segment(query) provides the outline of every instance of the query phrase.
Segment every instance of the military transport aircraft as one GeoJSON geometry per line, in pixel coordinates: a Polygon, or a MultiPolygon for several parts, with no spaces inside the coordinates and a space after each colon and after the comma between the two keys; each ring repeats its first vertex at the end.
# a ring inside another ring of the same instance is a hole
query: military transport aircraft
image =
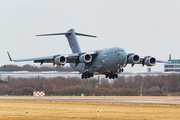
{"type": "Polygon", "coordinates": [[[78,33],[75,32],[74,29],[71,29],[65,33],[61,33],[47,34],[36,35],[36,36],[40,36],[61,35],[65,35],[67,38],[71,49],[73,54],[63,54],[55,55],[47,57],[34,58],[26,59],[12,60],[10,55],[8,51],[8,54],[10,61],[20,62],[23,61],[34,61],[34,63],[40,63],[41,65],[44,63],[51,63],[64,66],[66,63],[70,63],[70,66],[81,74],[82,79],[86,79],[98,74],[104,74],[107,78],[111,79],[118,78],[118,74],[124,71],[123,68],[128,64],[132,64],[133,67],[136,64],[142,64],[142,66],[146,65],[147,66],[153,66],[157,63],[156,62],[164,63],[168,63],[170,62],[158,60],[154,57],[150,56],[142,57],[134,53],[129,53],[127,54],[123,48],[117,47],[87,52],[81,52],[76,36],[77,35],[82,36],[93,37],[97,37],[95,36],[78,33]]]}

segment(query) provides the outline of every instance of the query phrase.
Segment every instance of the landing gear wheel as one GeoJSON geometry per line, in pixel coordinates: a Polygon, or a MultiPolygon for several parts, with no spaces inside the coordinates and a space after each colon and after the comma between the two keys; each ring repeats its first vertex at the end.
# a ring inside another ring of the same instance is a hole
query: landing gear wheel
{"type": "Polygon", "coordinates": [[[113,80],[115,76],[116,75],[112,75],[113,80]]]}
{"type": "Polygon", "coordinates": [[[87,76],[89,79],[91,77],[89,73],[87,76]]]}
{"type": "Polygon", "coordinates": [[[118,78],[118,75],[116,73],[115,78],[118,78]]]}
{"type": "Polygon", "coordinates": [[[90,76],[93,77],[94,75],[92,72],[90,76]]]}
{"type": "Polygon", "coordinates": [[[110,75],[106,74],[106,78],[110,77],[108,76],[110,75]]]}
{"type": "Polygon", "coordinates": [[[84,79],[85,77],[84,73],[83,75],[82,73],[81,78],[84,79]]]}

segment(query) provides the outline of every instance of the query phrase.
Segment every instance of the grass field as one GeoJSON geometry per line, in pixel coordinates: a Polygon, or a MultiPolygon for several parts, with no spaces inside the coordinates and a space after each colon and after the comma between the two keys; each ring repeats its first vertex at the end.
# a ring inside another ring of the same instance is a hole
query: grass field
{"type": "Polygon", "coordinates": [[[180,105],[174,105],[152,104],[147,104],[125,103],[108,103],[86,102],[72,102],[50,101],[44,101],[24,100],[0,100],[0,120],[28,120],[32,119],[38,120],[36,119],[43,120],[52,120],[56,119],[61,120],[75,120],[73,119],[80,120],[132,120],[179,120],[180,118],[180,105]],[[99,111],[99,117],[97,114],[97,108],[99,111]],[[26,109],[28,112],[28,116],[26,116],[26,109]]]}

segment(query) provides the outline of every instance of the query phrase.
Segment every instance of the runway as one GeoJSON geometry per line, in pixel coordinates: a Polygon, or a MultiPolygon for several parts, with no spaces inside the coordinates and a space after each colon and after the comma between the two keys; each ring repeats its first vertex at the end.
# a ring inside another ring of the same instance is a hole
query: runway
{"type": "Polygon", "coordinates": [[[25,96],[0,96],[0,100],[6,100],[4,99],[9,100],[39,100],[56,101],[66,101],[83,102],[111,102],[128,103],[141,103],[158,104],[180,104],[180,97],[139,97],[141,96],[135,97],[106,97],[108,98],[104,97],[73,97],[75,96],[71,97],[70,96],[68,97],[51,97],[49,96],[45,97],[41,97],[25,96]]]}

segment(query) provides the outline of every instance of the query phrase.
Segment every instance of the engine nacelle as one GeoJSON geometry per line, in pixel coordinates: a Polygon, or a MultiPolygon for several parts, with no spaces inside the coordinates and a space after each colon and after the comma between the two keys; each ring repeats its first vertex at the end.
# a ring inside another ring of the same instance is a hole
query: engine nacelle
{"type": "Polygon", "coordinates": [[[139,63],[140,59],[141,58],[137,55],[135,54],[128,57],[128,63],[136,64],[139,63]]]}
{"type": "Polygon", "coordinates": [[[89,54],[84,54],[79,57],[79,61],[82,63],[87,63],[91,62],[92,58],[93,57],[89,54]]]}
{"type": "Polygon", "coordinates": [[[156,58],[152,57],[149,57],[145,59],[144,64],[148,66],[154,66],[156,63],[156,58]]]}
{"type": "Polygon", "coordinates": [[[64,56],[58,56],[54,59],[54,63],[58,65],[62,65],[66,64],[67,60],[68,59],[64,56]]]}

